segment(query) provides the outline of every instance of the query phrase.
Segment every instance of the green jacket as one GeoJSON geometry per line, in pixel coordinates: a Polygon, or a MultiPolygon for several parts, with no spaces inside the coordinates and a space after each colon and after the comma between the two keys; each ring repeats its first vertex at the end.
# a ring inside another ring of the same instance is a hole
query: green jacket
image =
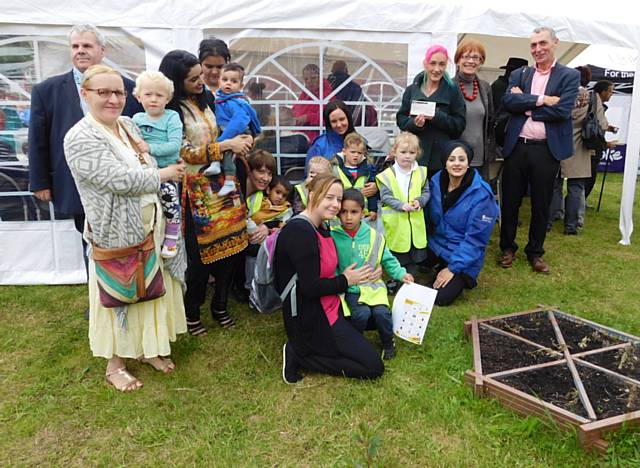
{"type": "Polygon", "coordinates": [[[461,91],[457,85],[450,85],[443,77],[438,88],[430,97],[425,96],[421,88],[424,77],[424,72],[420,72],[414,79],[414,83],[407,87],[403,95],[401,105],[396,116],[397,125],[401,130],[411,132],[419,138],[423,155],[417,160],[420,165],[428,167],[430,177],[444,166],[442,161],[447,143],[453,139],[459,138],[466,126],[466,110],[464,98],[461,91]],[[415,122],[415,117],[410,115],[411,102],[415,101],[434,101],[436,105],[435,115],[431,121],[427,121],[423,127],[416,127],[415,122]]]}
{"type": "MultiPolygon", "coordinates": [[[[345,232],[341,225],[333,227],[331,231],[331,235],[334,240],[338,256],[338,265],[336,273],[341,274],[347,267],[355,262],[356,268],[361,267],[368,255],[371,247],[370,242],[370,231],[372,228],[365,222],[361,222],[360,227],[354,239],[345,232]]],[[[396,280],[401,280],[407,272],[400,264],[396,258],[389,250],[385,243],[381,263],[384,270],[389,276],[396,280]]],[[[351,285],[346,292],[350,293],[360,293],[360,288],[356,285],[351,285]]]]}

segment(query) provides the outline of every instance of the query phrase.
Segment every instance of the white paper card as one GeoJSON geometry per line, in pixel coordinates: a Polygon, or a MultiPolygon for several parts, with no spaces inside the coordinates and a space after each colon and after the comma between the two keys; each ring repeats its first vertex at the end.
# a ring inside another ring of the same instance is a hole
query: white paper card
{"type": "Polygon", "coordinates": [[[434,289],[428,288],[415,283],[407,283],[402,286],[397,293],[393,302],[392,313],[393,331],[396,336],[412,343],[421,344],[429,321],[437,293],[434,289]]]}
{"type": "Polygon", "coordinates": [[[419,101],[413,100],[411,106],[410,111],[410,115],[416,116],[421,114],[432,117],[435,115],[436,103],[432,101],[419,101]]]}

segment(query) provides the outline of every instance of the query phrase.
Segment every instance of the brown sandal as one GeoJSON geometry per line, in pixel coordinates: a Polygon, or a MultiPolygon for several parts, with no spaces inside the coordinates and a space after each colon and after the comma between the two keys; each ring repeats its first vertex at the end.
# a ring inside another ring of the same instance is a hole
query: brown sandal
{"type": "Polygon", "coordinates": [[[119,391],[124,392],[134,391],[139,389],[144,385],[141,381],[129,373],[125,367],[121,367],[110,372],[107,372],[105,376],[107,382],[119,391]]]}
{"type": "Polygon", "coordinates": [[[169,374],[173,372],[176,367],[174,362],[167,358],[158,356],[151,358],[140,358],[139,361],[144,364],[148,364],[156,370],[165,374],[169,374]]]}

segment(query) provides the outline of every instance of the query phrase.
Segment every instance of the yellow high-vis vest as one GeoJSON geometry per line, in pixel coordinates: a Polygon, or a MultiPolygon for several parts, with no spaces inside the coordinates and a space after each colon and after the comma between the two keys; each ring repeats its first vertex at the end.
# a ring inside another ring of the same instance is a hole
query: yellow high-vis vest
{"type": "Polygon", "coordinates": [[[247,197],[246,203],[249,211],[248,216],[250,217],[254,214],[260,209],[264,196],[263,191],[258,191],[247,197]]]}
{"type": "MultiPolygon", "coordinates": [[[[342,182],[345,189],[354,188],[361,192],[365,185],[367,181],[366,176],[361,176],[356,179],[355,183],[352,183],[348,176],[344,172],[339,166],[337,170],[338,175],[342,182]]],[[[368,208],[367,197],[364,197],[365,205],[364,214],[368,216],[368,208]]]]}
{"type": "Polygon", "coordinates": [[[308,201],[308,192],[304,182],[298,184],[297,185],[296,183],[295,188],[299,195],[302,203],[305,208],[307,207],[308,201]]]}
{"type": "MultiPolygon", "coordinates": [[[[412,245],[419,249],[426,248],[427,243],[426,234],[426,228],[423,210],[410,212],[398,211],[388,206],[382,205],[382,216],[385,238],[390,251],[401,253],[406,253],[410,251],[412,245]]],[[[402,193],[399,186],[394,172],[391,166],[376,176],[376,182],[385,186],[391,191],[394,197],[405,204],[420,197],[425,183],[427,183],[427,168],[419,166],[412,172],[409,185],[408,193],[402,193]]]]}
{"type": "MultiPolygon", "coordinates": [[[[389,306],[386,284],[381,278],[378,281],[359,284],[360,294],[358,302],[371,306],[380,305],[384,305],[389,306]]],[[[362,266],[369,265],[373,271],[380,265],[384,251],[385,244],[385,240],[383,236],[372,228],[370,230],[370,248],[367,257],[362,266]]],[[[342,293],[340,296],[344,316],[350,316],[351,312],[342,293]]]]}

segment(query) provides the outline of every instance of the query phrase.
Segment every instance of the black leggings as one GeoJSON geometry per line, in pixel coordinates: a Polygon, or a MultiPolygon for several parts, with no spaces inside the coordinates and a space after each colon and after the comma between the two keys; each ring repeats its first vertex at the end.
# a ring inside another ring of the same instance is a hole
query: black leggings
{"type": "Polygon", "coordinates": [[[187,288],[184,298],[186,316],[188,321],[196,321],[200,319],[200,307],[205,303],[209,275],[213,276],[215,280],[215,292],[210,307],[211,311],[223,312],[227,310],[228,294],[238,262],[242,256],[242,252],[209,264],[202,264],[199,249],[190,210],[186,209],[185,221],[185,242],[188,264],[186,272],[186,280],[187,288]]]}
{"type": "MultiPolygon", "coordinates": [[[[467,283],[461,274],[455,274],[454,275],[447,285],[437,290],[437,295],[435,301],[435,305],[442,306],[447,306],[454,302],[462,293],[464,288],[467,287],[467,283]]],[[[425,263],[426,266],[434,268],[438,272],[447,267],[448,265],[445,261],[437,256],[431,249],[427,248],[427,259],[425,263]]]]}
{"type": "Polygon", "coordinates": [[[338,354],[334,356],[309,355],[301,356],[296,352],[296,358],[301,368],[331,375],[342,376],[353,378],[370,379],[380,377],[384,371],[384,365],[380,355],[364,337],[348,322],[341,315],[331,328],[338,354]]]}

